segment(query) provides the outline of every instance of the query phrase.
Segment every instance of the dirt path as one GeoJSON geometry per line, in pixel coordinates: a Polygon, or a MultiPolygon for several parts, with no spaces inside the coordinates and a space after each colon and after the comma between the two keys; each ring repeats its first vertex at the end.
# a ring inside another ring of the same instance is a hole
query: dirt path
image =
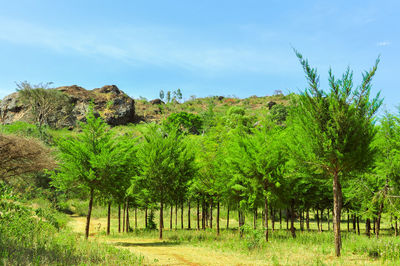
{"type": "MultiPolygon", "coordinates": [[[[244,255],[231,252],[225,252],[205,247],[199,247],[183,243],[177,243],[169,241],[162,241],[158,239],[149,239],[137,237],[129,237],[125,236],[119,237],[107,237],[96,232],[103,230],[106,223],[106,219],[92,219],[91,224],[91,234],[92,239],[112,245],[116,247],[130,250],[138,255],[142,255],[145,259],[144,263],[147,265],[188,265],[192,266],[199,265],[265,265],[265,262],[254,260],[244,255]]],[[[69,226],[76,232],[83,233],[86,219],[85,217],[78,217],[72,216],[69,226]]]]}

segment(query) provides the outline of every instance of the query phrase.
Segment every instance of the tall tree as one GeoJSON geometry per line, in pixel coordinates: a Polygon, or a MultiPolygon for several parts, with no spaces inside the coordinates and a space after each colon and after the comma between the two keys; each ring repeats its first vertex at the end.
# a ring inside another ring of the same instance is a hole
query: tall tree
{"type": "Polygon", "coordinates": [[[87,122],[81,125],[83,132],[76,137],[64,138],[57,141],[60,162],[53,176],[53,185],[61,190],[67,190],[72,187],[77,187],[89,192],[89,202],[85,233],[87,239],[89,235],[89,228],[94,197],[96,192],[101,192],[109,190],[111,184],[116,184],[112,177],[117,177],[114,175],[110,175],[110,170],[121,163],[121,155],[126,153],[112,136],[108,129],[107,124],[100,118],[95,117],[93,111],[93,106],[91,106],[87,115],[87,122]]]}
{"type": "Polygon", "coordinates": [[[330,89],[326,91],[320,89],[319,78],[316,69],[312,68],[299,52],[295,52],[305,72],[309,88],[299,95],[295,112],[292,111],[292,123],[296,133],[292,137],[292,151],[297,155],[299,159],[307,163],[310,167],[324,171],[332,180],[334,206],[333,207],[333,220],[335,240],[335,250],[336,256],[340,256],[341,244],[340,224],[343,194],[342,196],[341,180],[348,177],[349,173],[356,171],[362,172],[371,165],[374,151],[371,144],[376,132],[374,125],[374,117],[382,102],[378,95],[371,100],[370,95],[372,79],[376,72],[379,58],[370,71],[364,73],[361,85],[353,89],[353,74],[348,68],[340,79],[336,79],[330,69],[329,74],[329,83],[330,89]]]}

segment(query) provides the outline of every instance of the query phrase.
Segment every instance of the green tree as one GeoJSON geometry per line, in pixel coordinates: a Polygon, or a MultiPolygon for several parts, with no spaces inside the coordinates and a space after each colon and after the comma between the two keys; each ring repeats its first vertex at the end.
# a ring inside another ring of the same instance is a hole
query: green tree
{"type": "Polygon", "coordinates": [[[353,89],[353,74],[348,68],[340,79],[336,79],[330,69],[329,74],[329,82],[330,90],[326,92],[319,88],[319,77],[316,69],[311,68],[307,60],[303,58],[301,54],[296,51],[295,52],[306,74],[309,88],[304,91],[299,97],[296,110],[292,115],[292,125],[296,130],[292,137],[292,150],[300,160],[304,161],[311,167],[325,172],[327,176],[332,177],[333,197],[333,220],[335,240],[335,254],[340,257],[341,243],[340,224],[343,195],[341,185],[341,180],[349,176],[349,173],[357,171],[362,172],[371,165],[374,151],[371,144],[376,132],[374,125],[374,116],[383,101],[379,99],[379,94],[374,98],[370,100],[371,81],[377,69],[378,60],[370,71],[364,73],[361,85],[353,89]]]}
{"type": "Polygon", "coordinates": [[[77,187],[85,191],[89,192],[89,202],[85,233],[87,239],[89,235],[89,228],[93,203],[95,192],[108,193],[113,186],[117,185],[116,181],[118,176],[113,173],[116,167],[120,165],[123,161],[121,157],[129,154],[129,146],[125,146],[125,150],[112,136],[111,132],[109,132],[107,124],[100,118],[95,117],[93,111],[93,106],[91,106],[87,115],[87,122],[81,125],[83,132],[76,137],[62,138],[56,142],[60,152],[59,157],[60,162],[52,178],[52,184],[59,189],[64,191],[73,187],[77,187]]]}
{"type": "Polygon", "coordinates": [[[176,191],[185,186],[188,180],[193,175],[194,163],[194,156],[188,149],[182,135],[175,130],[167,132],[155,125],[150,125],[144,135],[144,140],[139,150],[138,155],[141,167],[140,174],[138,182],[148,191],[151,198],[160,204],[160,212],[159,235],[160,239],[162,239],[164,205],[170,200],[176,191]]]}

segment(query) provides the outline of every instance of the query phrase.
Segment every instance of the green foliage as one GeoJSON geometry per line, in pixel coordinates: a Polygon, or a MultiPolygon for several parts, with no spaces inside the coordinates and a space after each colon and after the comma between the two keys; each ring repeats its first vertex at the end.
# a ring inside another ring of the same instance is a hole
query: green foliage
{"type": "Polygon", "coordinates": [[[157,227],[157,225],[154,220],[155,218],[153,211],[152,213],[151,211],[148,217],[146,230],[147,229],[151,230],[155,230],[157,227]]]}
{"type": "Polygon", "coordinates": [[[174,113],[170,115],[167,119],[164,124],[169,130],[173,130],[178,129],[179,131],[191,134],[199,134],[202,128],[202,121],[200,117],[198,115],[185,112],[180,112],[178,113],[174,113]]]}

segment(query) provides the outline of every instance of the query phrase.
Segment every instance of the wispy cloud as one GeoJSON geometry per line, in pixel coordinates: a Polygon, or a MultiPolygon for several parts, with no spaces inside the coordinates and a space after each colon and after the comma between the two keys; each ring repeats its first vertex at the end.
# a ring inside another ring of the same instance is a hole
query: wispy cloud
{"type": "Polygon", "coordinates": [[[24,21],[14,20],[7,18],[0,18],[0,41],[10,42],[22,45],[44,47],[60,53],[78,53],[83,56],[106,57],[129,64],[139,66],[145,64],[163,67],[178,67],[188,70],[208,72],[227,71],[274,72],[289,68],[285,64],[284,55],[270,49],[263,47],[241,45],[241,43],[221,44],[217,41],[213,42],[205,42],[194,32],[186,32],[182,29],[174,29],[162,27],[129,27],[98,29],[62,29],[32,24],[24,21]]]}
{"type": "Polygon", "coordinates": [[[378,42],[377,45],[378,46],[382,47],[383,46],[387,46],[391,45],[391,42],[387,41],[380,41],[382,42],[378,42]]]}

